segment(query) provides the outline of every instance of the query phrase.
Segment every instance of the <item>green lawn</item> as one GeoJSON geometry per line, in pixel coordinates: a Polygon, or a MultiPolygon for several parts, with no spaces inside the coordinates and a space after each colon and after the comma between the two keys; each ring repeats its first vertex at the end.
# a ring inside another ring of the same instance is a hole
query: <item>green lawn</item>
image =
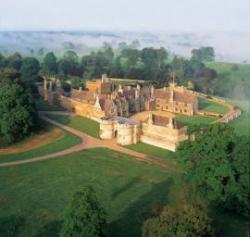
{"type": "MultiPolygon", "coordinates": [[[[96,148],[54,159],[35,163],[3,168],[0,171],[0,229],[1,237],[13,236],[26,237],[53,237],[58,236],[65,206],[69,203],[73,193],[85,185],[92,185],[96,191],[99,200],[106,210],[108,217],[108,237],[140,237],[142,224],[144,220],[148,215],[150,210],[166,204],[173,206],[178,205],[178,196],[177,173],[162,168],[138,161],[123,154],[106,149],[96,148]]],[[[227,237],[245,237],[247,228],[245,220],[240,220],[234,217],[232,218],[225,214],[221,214],[216,221],[216,225],[225,233],[227,237]],[[237,226],[237,234],[233,231],[237,226]]]]}
{"type": "Polygon", "coordinates": [[[231,102],[233,103],[240,107],[243,112],[240,118],[230,122],[229,124],[235,128],[236,135],[237,134],[241,136],[243,135],[244,136],[250,137],[250,101],[248,100],[235,100],[231,102]]]}
{"type": "Polygon", "coordinates": [[[199,109],[201,109],[205,111],[212,112],[220,113],[224,113],[228,112],[228,108],[224,106],[207,100],[202,98],[199,98],[199,106],[198,104],[199,109]]]}
{"type": "Polygon", "coordinates": [[[209,124],[216,120],[216,118],[215,117],[203,116],[196,115],[192,116],[187,116],[179,114],[176,114],[176,120],[186,126],[195,125],[202,125],[209,124]]]}
{"type": "Polygon", "coordinates": [[[65,109],[61,107],[56,105],[52,105],[42,99],[39,99],[35,101],[36,106],[38,110],[43,111],[65,111],[65,109]]]}
{"type": "Polygon", "coordinates": [[[246,98],[250,99],[250,64],[236,64],[232,63],[216,62],[211,62],[206,64],[208,67],[216,70],[218,75],[218,78],[213,81],[214,94],[221,95],[221,96],[242,99],[246,99],[246,98]],[[237,67],[235,71],[235,66],[237,67]]]}
{"type": "Polygon", "coordinates": [[[126,146],[128,147],[128,148],[136,151],[141,152],[153,157],[156,157],[164,159],[173,159],[175,153],[168,150],[164,149],[158,147],[143,143],[137,143],[139,144],[134,144],[126,146]]]}
{"type": "Polygon", "coordinates": [[[10,236],[6,233],[7,229],[15,229],[13,226],[15,220],[18,234],[11,236],[28,237],[52,237],[57,236],[65,206],[69,203],[73,193],[85,185],[92,185],[97,192],[98,197],[108,214],[108,236],[113,237],[125,237],[140,236],[140,232],[143,218],[150,208],[163,204],[176,202],[175,196],[171,194],[174,184],[173,175],[159,167],[140,162],[114,151],[99,148],[73,154],[56,159],[35,163],[0,169],[0,206],[1,210],[0,215],[0,229],[1,237],[10,236]]]}
{"type": "Polygon", "coordinates": [[[48,115],[48,117],[59,122],[68,126],[76,129],[86,133],[91,136],[96,137],[94,138],[99,138],[99,123],[90,119],[76,115],[74,116],[70,116],[52,115],[48,115]]]}
{"type": "Polygon", "coordinates": [[[2,155],[0,153],[0,163],[12,161],[21,160],[36,157],[45,155],[60,151],[81,143],[81,138],[78,137],[66,131],[64,131],[64,136],[61,138],[53,142],[40,147],[36,149],[31,150],[19,153],[10,154],[2,155]]]}

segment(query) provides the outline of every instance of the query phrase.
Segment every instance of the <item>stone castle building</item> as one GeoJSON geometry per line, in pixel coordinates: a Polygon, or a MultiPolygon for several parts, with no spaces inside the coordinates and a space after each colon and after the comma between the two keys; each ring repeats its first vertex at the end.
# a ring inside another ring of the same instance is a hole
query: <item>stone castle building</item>
{"type": "Polygon", "coordinates": [[[176,151],[179,143],[184,140],[188,139],[187,132],[187,128],[177,123],[173,117],[166,117],[157,115],[150,113],[148,117],[142,122],[117,116],[106,117],[102,117],[100,121],[100,139],[116,139],[118,144],[125,145],[135,144],[139,142],[145,143],[166,149],[173,151],[176,151]]]}
{"type": "Polygon", "coordinates": [[[134,144],[140,141],[146,143],[174,151],[175,151],[180,141],[187,139],[186,128],[177,123],[174,118],[164,117],[158,115],[152,114],[142,122],[135,121],[128,118],[132,115],[142,111],[162,110],[189,115],[195,114],[197,110],[197,99],[195,95],[190,93],[182,87],[177,87],[175,83],[171,83],[169,87],[156,89],[152,86],[142,86],[138,85],[135,87],[118,85],[117,87],[106,74],[103,74],[101,79],[86,82],[86,89],[79,88],[79,90],[72,89],[69,94],[65,94],[62,90],[59,84],[45,78],[43,88],[40,88],[40,92],[49,103],[57,103],[68,110],[82,116],[88,117],[100,122],[100,137],[103,139],[109,139],[116,138],[118,143],[123,145],[134,144]]]}

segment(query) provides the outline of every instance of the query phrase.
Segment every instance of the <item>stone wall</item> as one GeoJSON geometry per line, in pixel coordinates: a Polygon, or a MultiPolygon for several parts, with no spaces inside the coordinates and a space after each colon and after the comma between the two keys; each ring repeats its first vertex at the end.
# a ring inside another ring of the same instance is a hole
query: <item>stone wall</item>
{"type": "Polygon", "coordinates": [[[97,109],[96,109],[94,105],[87,103],[80,102],[72,99],[70,97],[66,97],[61,95],[59,99],[60,104],[61,106],[69,111],[73,112],[78,115],[83,116],[90,118],[93,117],[100,118],[104,116],[105,115],[104,111],[97,109]]]}
{"type": "Polygon", "coordinates": [[[187,132],[187,128],[185,127],[179,129],[175,129],[161,126],[154,125],[152,124],[142,123],[141,133],[140,137],[140,141],[149,144],[166,149],[173,151],[176,151],[177,148],[179,143],[180,142],[184,140],[188,139],[187,132]]]}

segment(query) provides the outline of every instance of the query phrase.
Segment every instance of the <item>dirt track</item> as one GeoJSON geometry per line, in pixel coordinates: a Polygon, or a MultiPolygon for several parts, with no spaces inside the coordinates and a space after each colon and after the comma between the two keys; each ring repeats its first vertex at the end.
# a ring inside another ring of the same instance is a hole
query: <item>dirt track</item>
{"type": "Polygon", "coordinates": [[[165,168],[171,168],[172,164],[167,164],[160,159],[156,157],[150,157],[142,153],[137,152],[129,149],[125,147],[118,145],[115,140],[100,140],[92,137],[82,132],[67,126],[59,123],[47,117],[43,114],[40,114],[41,119],[42,119],[73,134],[78,136],[78,137],[82,138],[82,143],[80,144],[64,150],[50,154],[38,157],[16,161],[8,162],[4,163],[0,163],[0,167],[14,166],[22,164],[36,162],[56,158],[72,153],[77,152],[88,149],[100,147],[107,148],[121,152],[129,155],[136,158],[138,160],[146,162],[150,164],[153,164],[161,166],[165,168]]]}

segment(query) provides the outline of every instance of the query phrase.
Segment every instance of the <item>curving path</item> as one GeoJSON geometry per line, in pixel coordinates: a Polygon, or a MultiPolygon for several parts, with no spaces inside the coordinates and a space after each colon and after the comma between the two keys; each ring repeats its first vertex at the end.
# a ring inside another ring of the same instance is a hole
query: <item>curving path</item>
{"type": "MultiPolygon", "coordinates": [[[[70,154],[71,153],[77,152],[88,149],[100,147],[107,148],[120,152],[127,154],[137,159],[137,160],[146,162],[150,164],[154,164],[166,168],[174,168],[174,164],[172,162],[168,165],[160,159],[156,157],[149,157],[148,155],[134,151],[122,146],[118,145],[115,140],[100,140],[90,136],[85,133],[78,130],[62,124],[55,121],[47,117],[44,113],[40,113],[40,118],[71,133],[81,138],[82,139],[82,143],[67,149],[54,153],[42,156],[29,159],[22,160],[3,163],[0,163],[0,167],[5,167],[18,165],[28,163],[36,162],[55,158],[70,154]]],[[[49,113],[52,114],[52,112],[49,113]]]]}

